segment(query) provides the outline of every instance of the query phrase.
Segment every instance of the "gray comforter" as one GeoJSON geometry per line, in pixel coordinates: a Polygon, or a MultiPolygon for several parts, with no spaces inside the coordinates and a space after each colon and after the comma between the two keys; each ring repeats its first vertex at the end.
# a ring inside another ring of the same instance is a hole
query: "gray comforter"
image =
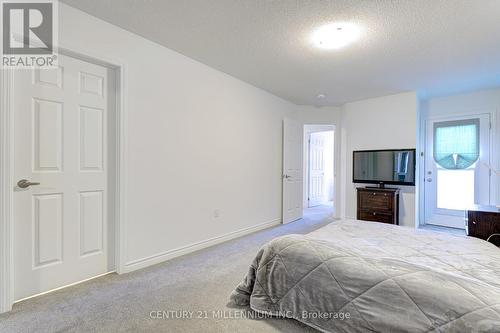
{"type": "Polygon", "coordinates": [[[276,238],[261,248],[254,260],[245,278],[231,295],[231,299],[238,305],[249,305],[253,310],[277,316],[293,318],[322,331],[331,332],[500,332],[500,249],[482,240],[439,233],[420,231],[392,225],[354,221],[338,221],[307,235],[292,235],[276,238]]]}

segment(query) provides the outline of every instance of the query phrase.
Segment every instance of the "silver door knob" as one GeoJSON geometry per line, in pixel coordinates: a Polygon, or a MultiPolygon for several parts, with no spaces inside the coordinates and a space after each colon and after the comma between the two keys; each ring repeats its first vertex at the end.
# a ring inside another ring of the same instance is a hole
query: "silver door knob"
{"type": "Polygon", "coordinates": [[[38,182],[31,182],[25,179],[22,179],[17,182],[17,186],[20,188],[28,188],[29,186],[40,185],[40,183],[38,182]]]}

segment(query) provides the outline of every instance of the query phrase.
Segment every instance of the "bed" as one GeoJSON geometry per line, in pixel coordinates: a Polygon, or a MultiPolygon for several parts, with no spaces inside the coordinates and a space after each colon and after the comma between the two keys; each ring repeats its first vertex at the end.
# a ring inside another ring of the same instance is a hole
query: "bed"
{"type": "Polygon", "coordinates": [[[482,240],[466,237],[378,223],[349,220],[344,220],[332,223],[307,235],[288,235],[274,239],[260,249],[243,280],[231,294],[232,301],[241,306],[249,306],[255,311],[275,316],[291,318],[324,332],[500,332],[500,249],[482,240]]]}

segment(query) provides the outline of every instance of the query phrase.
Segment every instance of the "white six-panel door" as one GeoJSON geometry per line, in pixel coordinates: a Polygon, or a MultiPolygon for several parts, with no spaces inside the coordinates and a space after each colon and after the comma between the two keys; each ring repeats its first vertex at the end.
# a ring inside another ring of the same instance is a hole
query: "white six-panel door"
{"type": "Polygon", "coordinates": [[[284,142],[283,153],[283,223],[288,223],[296,220],[302,218],[303,210],[303,203],[302,199],[303,189],[303,135],[303,126],[298,122],[291,119],[284,119],[284,129],[283,142],[284,142]]]}
{"type": "Polygon", "coordinates": [[[107,158],[107,94],[108,76],[106,68],[73,58],[59,55],[59,69],[31,70],[18,70],[14,76],[14,156],[14,177],[16,183],[23,179],[39,184],[24,188],[17,186],[14,191],[14,296],[17,300],[105,273],[109,270],[107,243],[108,224],[107,213],[107,179],[108,175],[107,158]]]}
{"type": "Polygon", "coordinates": [[[309,192],[308,197],[309,207],[313,207],[322,204],[325,200],[324,190],[325,176],[325,159],[324,152],[325,140],[322,132],[317,133],[311,133],[309,140],[309,192]]]}

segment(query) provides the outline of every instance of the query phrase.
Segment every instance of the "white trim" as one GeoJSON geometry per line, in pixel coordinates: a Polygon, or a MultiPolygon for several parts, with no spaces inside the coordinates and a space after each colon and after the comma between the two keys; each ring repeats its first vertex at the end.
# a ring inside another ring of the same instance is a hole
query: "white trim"
{"type": "Polygon", "coordinates": [[[115,169],[117,177],[115,195],[115,269],[118,274],[123,274],[126,261],[126,247],[127,207],[126,200],[127,196],[128,152],[128,135],[127,98],[127,90],[126,81],[127,73],[125,64],[120,64],[116,72],[118,74],[116,77],[117,81],[115,87],[117,93],[116,108],[117,112],[115,116],[117,122],[116,135],[117,145],[116,154],[119,154],[116,158],[116,167],[115,169]]]}
{"type": "Polygon", "coordinates": [[[12,238],[13,234],[12,213],[12,190],[13,186],[12,179],[13,162],[12,139],[11,97],[12,89],[12,69],[2,69],[0,72],[0,98],[1,102],[0,109],[0,208],[0,313],[6,312],[12,310],[13,296],[12,289],[13,273],[13,250],[12,238]]]}
{"type": "MultiPolygon", "coordinates": [[[[461,118],[465,118],[484,115],[489,115],[491,127],[490,130],[490,139],[489,146],[490,164],[494,164],[496,159],[498,159],[500,164],[500,157],[496,157],[495,151],[499,151],[497,145],[498,140],[496,139],[498,135],[496,126],[498,109],[492,107],[469,109],[471,110],[462,110],[456,113],[441,114],[435,115],[429,115],[429,110],[428,101],[424,101],[420,107],[420,112],[424,112],[424,115],[420,117],[420,130],[419,137],[421,148],[420,146],[420,151],[425,154],[421,158],[419,183],[420,187],[418,196],[419,218],[416,224],[419,228],[427,225],[426,221],[425,204],[425,195],[426,161],[425,161],[427,145],[427,125],[428,121],[435,121],[461,118]]],[[[494,205],[496,199],[497,203],[500,199],[500,187],[497,195],[494,182],[495,175],[490,178],[490,204],[494,205]]]]}
{"type": "Polygon", "coordinates": [[[336,148],[337,140],[336,125],[320,124],[308,124],[303,124],[304,139],[303,156],[304,154],[303,165],[304,170],[303,172],[304,176],[303,201],[303,205],[304,209],[309,208],[309,176],[310,144],[309,140],[311,133],[333,131],[333,189],[334,192],[333,197],[333,201],[334,217],[338,211],[336,199],[337,179],[336,175],[337,173],[337,169],[336,148]]]}
{"type": "Polygon", "coordinates": [[[427,111],[426,109],[427,104],[424,105],[425,101],[419,101],[418,119],[417,142],[416,158],[418,158],[418,167],[416,177],[418,176],[416,183],[416,218],[415,225],[416,229],[417,229],[426,225],[425,220],[425,167],[426,163],[425,159],[426,147],[426,137],[425,137],[427,113],[422,114],[427,111]]]}
{"type": "Polygon", "coordinates": [[[129,272],[163,262],[189,253],[196,251],[231,240],[248,234],[282,224],[281,223],[281,219],[276,219],[271,221],[245,228],[195,243],[160,253],[140,259],[129,262],[125,265],[124,273],[129,272]]]}
{"type": "MultiPolygon", "coordinates": [[[[0,313],[7,312],[12,309],[13,299],[14,272],[13,263],[13,222],[12,213],[13,187],[12,176],[13,164],[12,131],[13,127],[12,118],[11,98],[13,90],[12,70],[2,69],[0,73],[0,95],[1,99],[0,120],[0,260],[0,313]]],[[[126,220],[127,214],[126,209],[127,139],[128,128],[127,121],[127,90],[126,81],[127,75],[126,64],[119,59],[113,58],[91,52],[78,46],[65,44],[57,49],[60,53],[111,68],[116,72],[116,80],[115,84],[116,94],[116,136],[115,140],[116,152],[116,163],[115,219],[114,223],[115,235],[115,269],[118,274],[124,273],[126,253],[126,220]]]]}

